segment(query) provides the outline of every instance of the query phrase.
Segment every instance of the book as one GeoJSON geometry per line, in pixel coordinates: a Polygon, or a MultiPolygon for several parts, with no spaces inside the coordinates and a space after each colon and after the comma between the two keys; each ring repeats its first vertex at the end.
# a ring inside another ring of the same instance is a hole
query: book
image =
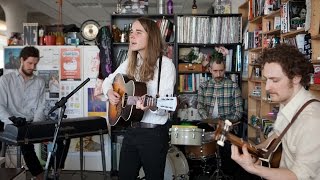
{"type": "Polygon", "coordinates": [[[306,21],[306,5],[305,1],[290,1],[288,2],[289,16],[288,21],[289,27],[288,31],[296,30],[300,27],[304,27],[305,19],[306,21]]]}

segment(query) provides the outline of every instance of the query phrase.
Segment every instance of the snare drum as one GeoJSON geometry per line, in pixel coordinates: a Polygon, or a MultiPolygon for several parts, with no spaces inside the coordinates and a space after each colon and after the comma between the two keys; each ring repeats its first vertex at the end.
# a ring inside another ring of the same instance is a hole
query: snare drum
{"type": "MultiPolygon", "coordinates": [[[[183,153],[176,147],[172,145],[169,149],[168,152],[166,159],[166,162],[164,176],[164,180],[189,180],[189,176],[188,174],[189,172],[189,168],[188,163],[183,153]]],[[[145,179],[145,174],[143,170],[143,168],[141,168],[139,172],[139,179],[145,179]]]]}
{"type": "Polygon", "coordinates": [[[204,133],[204,130],[199,128],[196,126],[175,125],[173,125],[170,130],[171,138],[171,144],[178,145],[187,145],[200,146],[202,141],[202,137],[204,133]]]}

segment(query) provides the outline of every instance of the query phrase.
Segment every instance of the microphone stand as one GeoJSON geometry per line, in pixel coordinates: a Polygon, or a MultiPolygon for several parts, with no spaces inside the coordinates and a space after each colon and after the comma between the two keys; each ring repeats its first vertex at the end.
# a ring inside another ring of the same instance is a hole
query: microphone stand
{"type": "Polygon", "coordinates": [[[90,81],[90,78],[88,78],[83,82],[69,94],[65,97],[62,97],[60,101],[57,102],[53,108],[52,107],[48,114],[50,114],[56,110],[56,109],[61,108],[60,111],[58,122],[55,127],[54,137],[52,142],[53,146],[48,155],[45,168],[45,179],[48,179],[49,167],[50,161],[52,155],[54,158],[54,166],[53,170],[54,178],[56,180],[58,177],[57,169],[56,156],[57,143],[56,143],[62,120],[67,117],[64,113],[65,113],[66,105],[65,105],[68,99],[74,94],[88,82],[90,81]]]}

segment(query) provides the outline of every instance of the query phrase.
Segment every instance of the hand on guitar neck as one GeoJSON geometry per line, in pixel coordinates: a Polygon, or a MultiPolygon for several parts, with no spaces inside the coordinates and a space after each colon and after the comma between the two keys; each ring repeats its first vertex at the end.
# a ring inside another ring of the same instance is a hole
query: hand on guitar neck
{"type": "Polygon", "coordinates": [[[149,109],[153,111],[157,110],[155,99],[147,95],[143,95],[142,97],[138,97],[138,100],[136,102],[136,109],[140,109],[144,111],[149,109]]]}
{"type": "Polygon", "coordinates": [[[281,141],[277,140],[278,139],[273,139],[268,142],[268,144],[265,149],[260,149],[255,146],[254,146],[249,143],[244,141],[240,138],[230,133],[229,132],[230,128],[233,124],[229,121],[228,120],[224,121],[220,121],[218,124],[217,130],[215,131],[215,135],[214,137],[216,141],[217,139],[217,144],[221,146],[224,146],[224,140],[228,140],[233,144],[232,149],[232,157],[235,161],[240,162],[241,161],[236,158],[240,157],[246,160],[242,162],[249,163],[253,164],[252,163],[257,161],[257,159],[261,160],[261,164],[264,166],[269,167],[279,167],[279,163],[280,163],[282,147],[281,145],[281,141]]]}

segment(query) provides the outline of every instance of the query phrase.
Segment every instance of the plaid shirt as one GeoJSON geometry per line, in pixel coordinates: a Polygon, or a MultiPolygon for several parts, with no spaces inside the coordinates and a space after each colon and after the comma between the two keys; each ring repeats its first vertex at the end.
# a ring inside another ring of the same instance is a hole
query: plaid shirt
{"type": "Polygon", "coordinates": [[[216,98],[217,96],[218,110],[218,116],[223,119],[228,119],[233,122],[241,119],[243,110],[242,104],[242,100],[240,88],[239,89],[238,84],[229,79],[225,78],[219,82],[215,82],[215,80],[211,79],[200,84],[198,92],[198,111],[202,119],[212,118],[211,114],[213,111],[216,98]]]}

